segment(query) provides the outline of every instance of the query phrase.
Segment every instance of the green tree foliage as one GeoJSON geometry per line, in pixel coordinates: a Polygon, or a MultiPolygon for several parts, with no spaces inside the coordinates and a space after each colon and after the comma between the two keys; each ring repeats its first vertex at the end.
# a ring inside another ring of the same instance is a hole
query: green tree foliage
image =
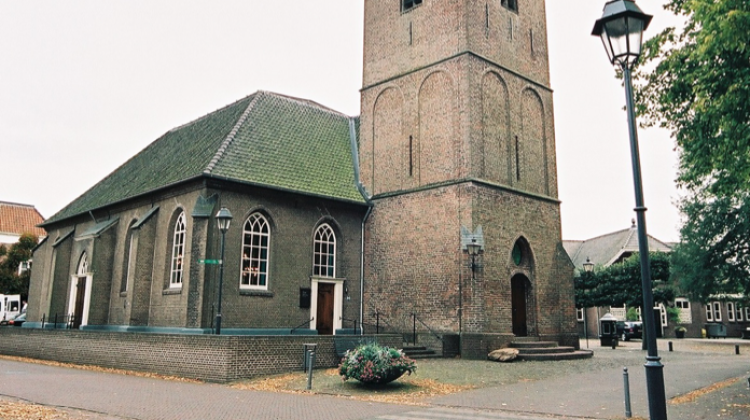
{"type": "Polygon", "coordinates": [[[670,130],[681,152],[679,182],[688,188],[710,184],[710,192],[719,195],[730,195],[740,186],[746,191],[750,185],[750,3],[746,0],[672,0],[664,7],[676,14],[685,16],[686,22],[683,29],[667,28],[645,43],[640,65],[634,77],[640,82],[636,92],[636,100],[642,120],[647,125],[659,125],[670,130]]]}
{"type": "Polygon", "coordinates": [[[20,263],[31,259],[33,249],[37,244],[38,239],[35,235],[29,234],[23,234],[20,238],[18,242],[14,244],[8,249],[0,262],[0,293],[5,294],[20,294],[23,299],[27,299],[30,279],[30,273],[28,270],[19,276],[18,271],[20,263]]]}
{"type": "MultiPolygon", "coordinates": [[[[636,253],[620,263],[613,264],[607,267],[600,268],[591,273],[583,272],[575,281],[576,308],[600,306],[621,306],[642,307],[643,301],[640,262],[640,255],[636,253]]],[[[652,291],[655,303],[665,303],[674,299],[674,289],[665,283],[670,279],[670,258],[668,254],[659,252],[651,252],[650,257],[650,263],[653,285],[652,291]]]]}
{"type": "Polygon", "coordinates": [[[678,184],[687,191],[679,206],[686,221],[681,230],[681,244],[673,251],[673,269],[683,289],[695,298],[705,301],[713,293],[743,293],[750,297],[750,256],[748,215],[750,208],[750,0],[669,0],[665,8],[685,18],[684,28],[667,28],[645,43],[641,63],[635,74],[637,110],[646,126],[658,125],[671,131],[680,153],[678,184]]]}
{"type": "Polygon", "coordinates": [[[681,288],[693,298],[704,302],[708,301],[711,295],[742,293],[750,295],[750,226],[750,193],[739,196],[729,197],[717,197],[711,200],[692,200],[683,202],[683,212],[690,216],[681,230],[682,241],[675,249],[673,255],[673,267],[675,276],[679,279],[681,288]]]}

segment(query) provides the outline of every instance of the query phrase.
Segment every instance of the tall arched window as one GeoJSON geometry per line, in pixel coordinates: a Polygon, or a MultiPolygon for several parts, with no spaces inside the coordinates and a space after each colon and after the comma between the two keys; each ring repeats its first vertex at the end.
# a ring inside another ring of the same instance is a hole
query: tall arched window
{"type": "Polygon", "coordinates": [[[240,287],[243,288],[267,289],[268,267],[268,260],[270,240],[270,231],[268,222],[260,213],[254,213],[249,217],[245,223],[243,232],[242,259],[240,287]]]}
{"type": "Polygon", "coordinates": [[[313,275],[323,277],[335,277],[335,259],[336,239],[333,229],[327,224],[323,224],[315,231],[314,245],[313,275]]]}
{"type": "Polygon", "coordinates": [[[86,252],[83,252],[79,260],[79,262],[77,271],[77,275],[81,277],[85,277],[87,275],[88,271],[88,265],[87,256],[86,252]]]}
{"type": "Polygon", "coordinates": [[[186,227],[184,210],[183,212],[181,212],[176,221],[174,227],[171,264],[170,275],[170,287],[181,287],[183,279],[183,265],[185,245],[186,227]]]}
{"type": "Polygon", "coordinates": [[[128,283],[131,276],[131,266],[135,258],[132,239],[135,233],[133,227],[137,221],[133,220],[130,224],[125,233],[125,240],[123,262],[122,275],[120,288],[120,292],[124,293],[128,291],[128,283]]]}

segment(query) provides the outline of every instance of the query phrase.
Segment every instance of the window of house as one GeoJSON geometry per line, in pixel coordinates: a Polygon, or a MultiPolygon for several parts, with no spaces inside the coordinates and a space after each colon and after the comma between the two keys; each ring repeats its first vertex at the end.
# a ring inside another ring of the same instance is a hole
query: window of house
{"type": "Polygon", "coordinates": [[[707,321],[712,322],[721,322],[722,318],[721,311],[721,302],[711,302],[706,305],[706,317],[707,321]]]}
{"type": "Polygon", "coordinates": [[[659,309],[661,321],[661,325],[664,327],[668,326],[668,320],[666,308],[663,304],[659,304],[659,309]]]}
{"type": "Polygon", "coordinates": [[[692,323],[692,317],[689,300],[685,298],[677,298],[675,301],[675,306],[679,311],[680,323],[692,323]]]}
{"type": "Polygon", "coordinates": [[[518,10],[518,5],[517,0],[501,0],[501,5],[506,8],[513,11],[517,12],[518,10]]]}
{"type": "Polygon", "coordinates": [[[174,227],[170,275],[170,287],[181,287],[183,279],[183,265],[185,246],[185,239],[186,229],[185,214],[183,210],[180,214],[175,222],[174,227]]]}
{"type": "Polygon", "coordinates": [[[750,321],[750,307],[745,307],[744,310],[745,319],[749,321],[750,321]]]}
{"type": "Polygon", "coordinates": [[[17,274],[20,276],[31,268],[31,260],[27,260],[29,261],[23,261],[19,263],[18,270],[17,274]]]}
{"type": "Polygon", "coordinates": [[[423,0],[403,0],[401,1],[402,7],[402,12],[404,12],[410,10],[415,7],[421,4],[423,0]]]}
{"type": "Polygon", "coordinates": [[[584,321],[584,309],[582,308],[576,308],[576,313],[577,321],[582,322],[584,321]]]}
{"type": "Polygon", "coordinates": [[[265,217],[258,213],[254,213],[249,217],[245,223],[243,232],[241,276],[240,281],[240,288],[267,289],[269,247],[270,237],[270,230],[268,222],[265,217]]]}
{"type": "Polygon", "coordinates": [[[735,304],[732,302],[727,302],[727,318],[729,322],[735,322],[735,304]]]}
{"type": "Polygon", "coordinates": [[[744,320],[743,313],[744,312],[742,307],[738,304],[736,306],[736,320],[737,322],[741,322],[744,320]]]}
{"type": "Polygon", "coordinates": [[[316,230],[314,240],[314,250],[313,275],[323,277],[335,277],[335,259],[336,239],[332,228],[327,224],[323,224],[316,230]]]}

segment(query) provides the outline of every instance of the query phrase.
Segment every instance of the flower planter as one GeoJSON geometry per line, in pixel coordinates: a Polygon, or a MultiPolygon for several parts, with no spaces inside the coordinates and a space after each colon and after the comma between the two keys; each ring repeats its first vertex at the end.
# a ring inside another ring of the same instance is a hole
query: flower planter
{"type": "Polygon", "coordinates": [[[405,355],[399,350],[382,347],[376,344],[366,344],[346,353],[339,367],[339,373],[344,381],[351,379],[355,379],[366,385],[383,385],[398,379],[405,373],[411,373],[416,370],[416,363],[405,355]]]}

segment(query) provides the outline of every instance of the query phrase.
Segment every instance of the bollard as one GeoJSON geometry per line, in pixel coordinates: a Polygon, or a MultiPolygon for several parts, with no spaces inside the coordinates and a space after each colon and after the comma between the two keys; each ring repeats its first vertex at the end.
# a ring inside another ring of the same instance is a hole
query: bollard
{"type": "Polygon", "coordinates": [[[629,380],[629,376],[627,367],[624,367],[623,370],[624,385],[625,407],[625,414],[626,418],[631,418],[632,414],[631,407],[630,395],[629,380]]]}
{"type": "Polygon", "coordinates": [[[668,345],[669,352],[672,352],[673,350],[673,343],[674,342],[670,341],[669,340],[668,345]]]}
{"type": "Polygon", "coordinates": [[[735,354],[738,355],[740,354],[740,347],[739,345],[735,345],[735,354]]]}
{"type": "Polygon", "coordinates": [[[611,347],[613,350],[617,348],[618,342],[617,338],[613,338],[611,343],[611,347]]]}
{"type": "Polygon", "coordinates": [[[316,351],[312,350],[308,352],[309,356],[309,361],[308,366],[309,364],[308,377],[306,390],[311,390],[312,387],[313,369],[315,361],[315,352],[316,351]]]}

